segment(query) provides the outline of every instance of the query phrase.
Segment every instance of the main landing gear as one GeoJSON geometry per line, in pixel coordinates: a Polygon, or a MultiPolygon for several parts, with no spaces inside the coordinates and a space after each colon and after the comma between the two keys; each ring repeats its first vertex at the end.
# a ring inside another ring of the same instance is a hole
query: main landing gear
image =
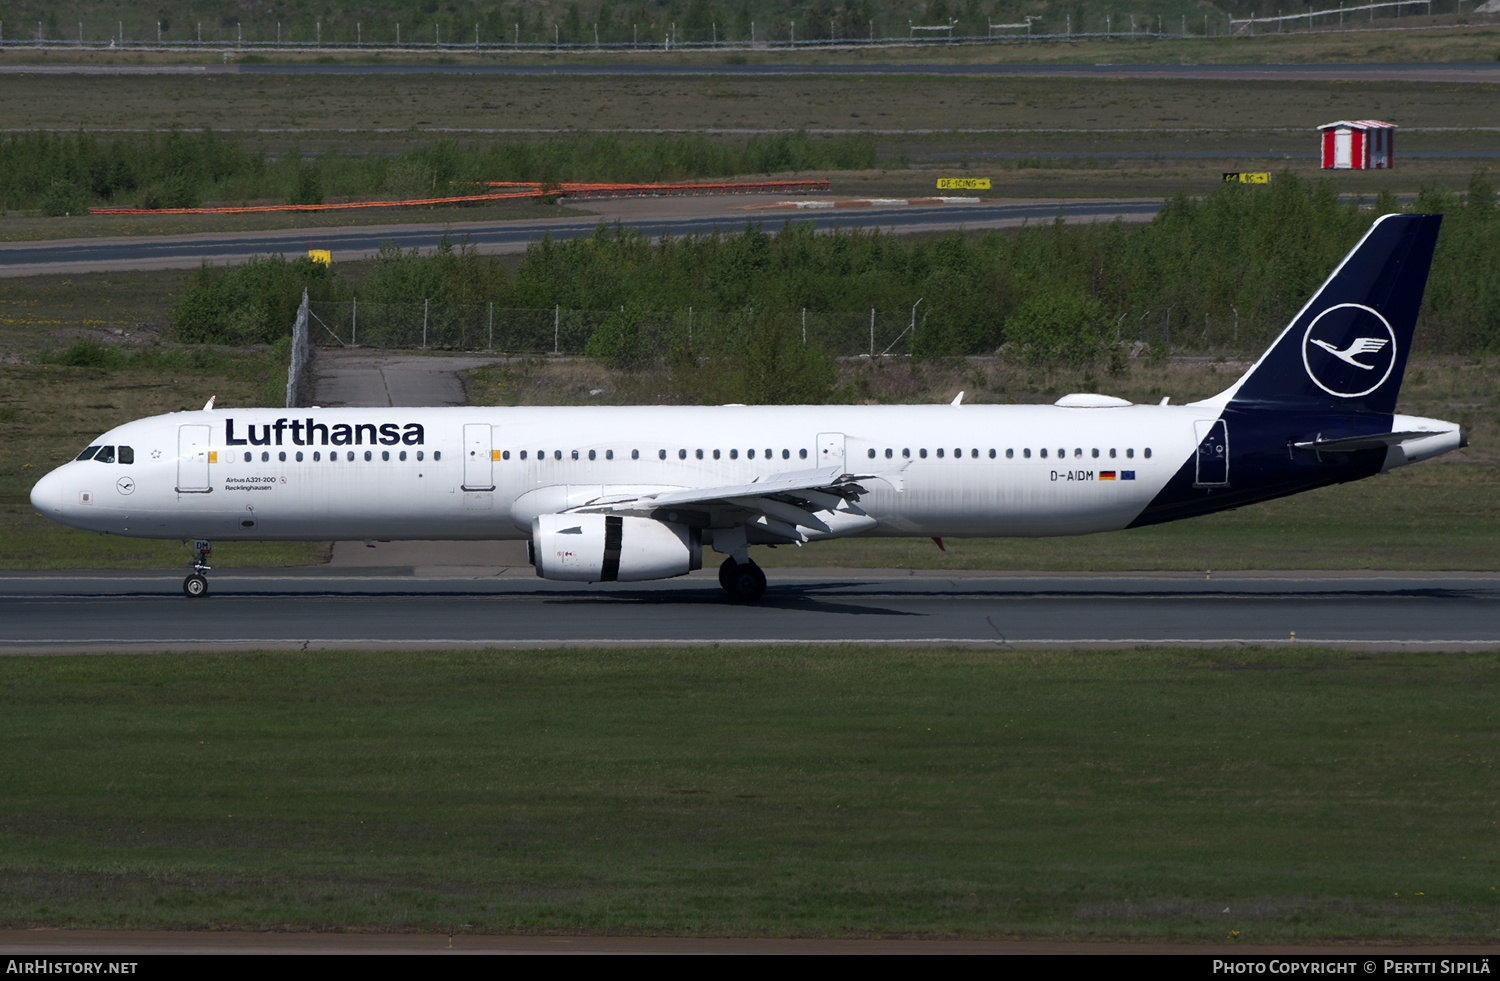
{"type": "Polygon", "coordinates": [[[737,602],[755,602],[765,594],[767,587],[766,577],[760,567],[751,560],[739,564],[732,556],[725,559],[719,570],[719,582],[731,599],[737,602]]]}
{"type": "Polygon", "coordinates": [[[207,560],[211,552],[211,542],[204,540],[195,540],[194,545],[194,560],[189,565],[194,571],[183,580],[183,592],[187,598],[200,598],[206,595],[208,590],[208,583],[204,573],[211,570],[207,564],[207,560]]]}

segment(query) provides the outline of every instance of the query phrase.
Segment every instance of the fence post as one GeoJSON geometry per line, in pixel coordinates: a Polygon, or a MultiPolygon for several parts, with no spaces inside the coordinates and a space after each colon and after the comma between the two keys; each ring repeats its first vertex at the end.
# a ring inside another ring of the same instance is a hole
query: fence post
{"type": "Polygon", "coordinates": [[[353,300],[353,307],[351,321],[351,346],[357,346],[357,294],[353,300]]]}
{"type": "Polygon", "coordinates": [[[693,313],[691,305],[689,307],[688,325],[687,329],[688,335],[688,348],[691,352],[692,344],[692,319],[693,313]]]}
{"type": "Polygon", "coordinates": [[[493,301],[490,301],[489,306],[488,339],[488,343],[487,350],[493,350],[493,301]]]}
{"type": "Polygon", "coordinates": [[[554,323],[554,354],[559,354],[559,335],[560,313],[560,304],[555,306],[554,323]]]}
{"type": "Polygon", "coordinates": [[[309,309],[307,292],[305,288],[304,293],[294,324],[286,393],[286,408],[296,408],[302,399],[305,375],[307,369],[306,362],[309,355],[308,327],[309,309]]]}
{"type": "Polygon", "coordinates": [[[802,343],[806,346],[806,308],[803,306],[801,315],[802,325],[802,343]]]}
{"type": "Polygon", "coordinates": [[[873,307],[871,310],[870,331],[870,356],[873,360],[874,335],[875,321],[875,311],[873,307]]]}
{"type": "Polygon", "coordinates": [[[424,314],[423,321],[422,346],[425,350],[426,345],[428,324],[428,308],[429,300],[424,297],[424,314]]]}

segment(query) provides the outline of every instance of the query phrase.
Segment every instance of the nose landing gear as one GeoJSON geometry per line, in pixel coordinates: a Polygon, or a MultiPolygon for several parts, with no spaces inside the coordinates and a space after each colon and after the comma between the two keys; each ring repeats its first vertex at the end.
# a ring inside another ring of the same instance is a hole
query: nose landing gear
{"type": "Polygon", "coordinates": [[[732,556],[725,559],[719,570],[719,583],[733,601],[747,603],[754,602],[762,598],[767,588],[766,577],[758,565],[752,561],[738,562],[732,556]]]}
{"type": "Polygon", "coordinates": [[[200,598],[206,595],[208,590],[207,577],[203,574],[212,568],[206,563],[211,551],[211,542],[204,540],[194,540],[194,559],[189,565],[194,571],[183,580],[183,592],[187,598],[200,598]]]}

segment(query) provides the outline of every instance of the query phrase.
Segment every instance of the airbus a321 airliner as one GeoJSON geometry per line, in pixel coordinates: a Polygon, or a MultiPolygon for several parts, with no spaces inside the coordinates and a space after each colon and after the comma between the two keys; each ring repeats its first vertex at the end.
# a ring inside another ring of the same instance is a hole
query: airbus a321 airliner
{"type": "Polygon", "coordinates": [[[1144,526],[1228,509],[1383,472],[1468,445],[1458,424],[1394,414],[1441,217],[1393,214],[1379,219],[1246,374],[1218,396],[1182,405],[1135,405],[1106,395],[1072,394],[1051,405],[898,406],[216,409],[152,417],[116,427],[36,484],[30,498],[38,512],[65,525],[111,535],[195,540],[194,568],[183,584],[187,597],[204,596],[210,540],[526,539],[537,576],[584,582],[640,581],[680,576],[701,567],[703,545],[724,555],[719,580],[731,598],[753,602],[767,584],[749,549],[853,536],[968,537],[1077,535],[1144,526]]]}

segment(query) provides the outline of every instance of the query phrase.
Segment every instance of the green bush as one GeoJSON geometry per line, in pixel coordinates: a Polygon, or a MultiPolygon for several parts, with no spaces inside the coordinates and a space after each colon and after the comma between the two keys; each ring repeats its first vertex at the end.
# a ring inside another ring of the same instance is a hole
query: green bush
{"type": "Polygon", "coordinates": [[[87,214],[89,210],[89,199],[87,193],[70,180],[59,179],[52,182],[41,202],[40,210],[43,215],[50,217],[87,214]]]}
{"type": "Polygon", "coordinates": [[[251,344],[274,343],[278,338],[290,335],[304,288],[319,299],[334,299],[339,295],[329,267],[303,256],[288,262],[284,256],[254,257],[248,264],[238,267],[215,267],[204,264],[170,318],[175,339],[188,343],[251,344]]]}

